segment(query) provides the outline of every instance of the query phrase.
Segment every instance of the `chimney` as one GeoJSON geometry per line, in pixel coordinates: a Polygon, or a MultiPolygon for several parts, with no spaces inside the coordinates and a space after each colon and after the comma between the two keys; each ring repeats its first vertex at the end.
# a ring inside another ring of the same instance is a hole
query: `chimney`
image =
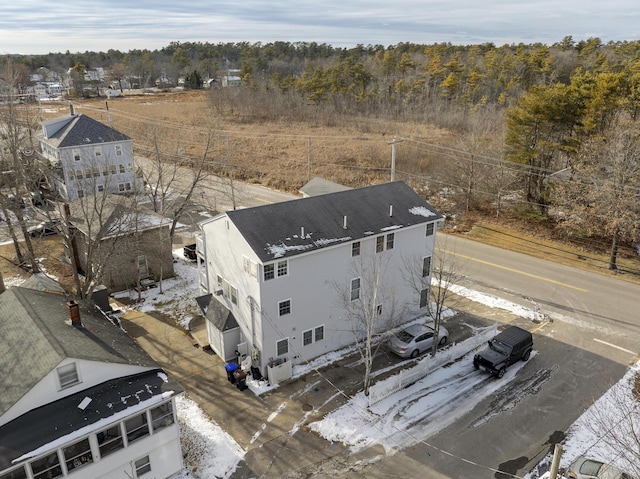
{"type": "Polygon", "coordinates": [[[70,300],[65,304],[67,305],[68,317],[71,322],[71,325],[78,328],[82,326],[79,308],[79,304],[74,300],[70,300]]]}
{"type": "Polygon", "coordinates": [[[346,214],[343,218],[343,229],[347,229],[347,217],[346,214]]]}
{"type": "Polygon", "coordinates": [[[392,217],[393,215],[393,205],[390,205],[389,208],[389,216],[392,217]]]}

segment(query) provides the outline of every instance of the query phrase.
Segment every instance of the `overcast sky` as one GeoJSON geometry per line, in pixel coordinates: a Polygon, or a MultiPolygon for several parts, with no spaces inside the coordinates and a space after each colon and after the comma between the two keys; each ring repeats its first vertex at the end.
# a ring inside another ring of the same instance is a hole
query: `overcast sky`
{"type": "Polygon", "coordinates": [[[550,45],[570,34],[575,40],[598,37],[605,42],[612,40],[636,40],[640,38],[640,3],[636,0],[368,0],[215,0],[184,1],[180,0],[68,0],[61,2],[46,0],[3,0],[0,4],[0,53],[30,54],[68,51],[72,52],[143,49],[160,49],[173,41],[222,43],[247,41],[268,43],[274,41],[327,43],[335,47],[352,47],[358,44],[387,46],[405,42],[428,44],[447,42],[455,44],[473,44],[492,42],[496,44],[541,42],[550,45]]]}

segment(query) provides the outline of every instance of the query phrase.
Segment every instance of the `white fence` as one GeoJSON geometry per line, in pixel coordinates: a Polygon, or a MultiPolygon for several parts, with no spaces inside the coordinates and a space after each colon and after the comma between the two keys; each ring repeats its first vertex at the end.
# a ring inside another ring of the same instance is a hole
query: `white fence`
{"type": "Polygon", "coordinates": [[[449,363],[458,358],[477,348],[488,341],[496,335],[497,329],[497,322],[496,324],[479,332],[479,333],[467,339],[460,343],[454,344],[444,350],[438,351],[435,357],[428,356],[419,361],[415,366],[408,369],[401,370],[398,374],[379,382],[375,383],[370,389],[368,399],[369,407],[398,391],[426,377],[430,371],[449,363]]]}

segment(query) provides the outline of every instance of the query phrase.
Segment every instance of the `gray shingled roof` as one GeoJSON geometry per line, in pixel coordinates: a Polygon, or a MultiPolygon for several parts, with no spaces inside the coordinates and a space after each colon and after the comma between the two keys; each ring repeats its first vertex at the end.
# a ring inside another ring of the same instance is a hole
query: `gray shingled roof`
{"type": "MultiPolygon", "coordinates": [[[[84,115],[80,114],[78,115],[70,116],[70,121],[58,131],[49,137],[47,141],[59,147],[68,147],[89,145],[130,140],[130,137],[111,128],[98,121],[84,115]]],[[[49,120],[49,123],[59,121],[60,118],[49,120]]],[[[44,122],[45,126],[48,123],[44,122]]]]}
{"type": "Polygon", "coordinates": [[[387,232],[394,229],[432,222],[443,217],[404,182],[394,182],[268,205],[232,211],[226,213],[263,263],[282,257],[288,257],[314,250],[387,232]]]}
{"type": "Polygon", "coordinates": [[[103,238],[137,233],[163,226],[169,228],[171,220],[136,202],[136,200],[122,195],[108,194],[99,198],[95,208],[87,208],[86,200],[80,199],[70,204],[70,223],[85,235],[91,233],[92,239],[103,238]]]}
{"type": "Polygon", "coordinates": [[[318,177],[314,177],[299,190],[305,197],[315,196],[349,190],[352,188],[318,177]]]}
{"type": "Polygon", "coordinates": [[[79,302],[83,328],[70,326],[65,295],[17,287],[12,287],[0,295],[0,356],[4,365],[0,370],[0,383],[3,387],[3,392],[0,396],[0,415],[5,413],[12,406],[65,358],[71,358],[153,367],[158,366],[126,332],[115,326],[90,302],[79,302]]]}

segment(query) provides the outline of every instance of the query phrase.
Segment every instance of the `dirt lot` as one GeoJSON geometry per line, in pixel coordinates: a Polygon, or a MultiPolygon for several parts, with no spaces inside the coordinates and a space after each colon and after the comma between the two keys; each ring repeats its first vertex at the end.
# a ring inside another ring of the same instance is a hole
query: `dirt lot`
{"type": "MultiPolygon", "coordinates": [[[[32,239],[35,254],[46,273],[51,276],[56,278],[65,286],[72,286],[71,268],[68,263],[61,261],[63,258],[63,247],[59,236],[54,235],[45,237],[32,239]]],[[[30,273],[27,269],[21,268],[18,264],[15,249],[13,244],[0,245],[0,274],[1,272],[7,287],[15,282],[18,283],[29,277],[30,273]]],[[[24,242],[20,245],[24,248],[24,242]]]]}

